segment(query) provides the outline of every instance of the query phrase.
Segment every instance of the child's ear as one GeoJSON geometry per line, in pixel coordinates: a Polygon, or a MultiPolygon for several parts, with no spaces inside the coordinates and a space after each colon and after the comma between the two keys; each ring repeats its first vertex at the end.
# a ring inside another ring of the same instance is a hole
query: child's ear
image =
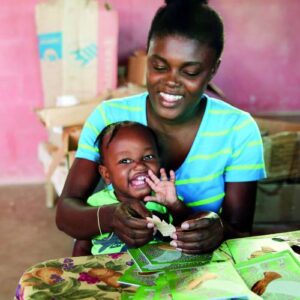
{"type": "Polygon", "coordinates": [[[106,185],[109,185],[111,182],[110,175],[106,166],[100,164],[98,168],[100,174],[104,181],[106,185]]]}

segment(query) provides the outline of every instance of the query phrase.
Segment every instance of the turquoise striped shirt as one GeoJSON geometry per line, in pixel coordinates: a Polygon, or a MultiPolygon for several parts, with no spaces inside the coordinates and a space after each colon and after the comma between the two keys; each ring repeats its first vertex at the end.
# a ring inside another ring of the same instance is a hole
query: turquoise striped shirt
{"type": "MultiPolygon", "coordinates": [[[[207,104],[203,119],[192,146],[184,162],[176,171],[176,187],[178,195],[182,197],[185,204],[196,212],[204,210],[219,212],[225,195],[225,182],[242,182],[259,180],[265,177],[265,172],[262,141],[258,127],[250,114],[234,107],[220,100],[204,95],[207,99],[207,104]]],[[[77,150],[76,157],[99,162],[99,153],[94,141],[102,129],[107,125],[114,122],[127,120],[134,121],[147,125],[146,104],[147,93],[102,102],[91,114],[84,125],[77,150]]]]}

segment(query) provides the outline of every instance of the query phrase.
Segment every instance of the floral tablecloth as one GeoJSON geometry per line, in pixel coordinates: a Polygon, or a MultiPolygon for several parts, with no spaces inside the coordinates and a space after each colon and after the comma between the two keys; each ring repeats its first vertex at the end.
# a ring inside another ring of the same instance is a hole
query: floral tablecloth
{"type": "Polygon", "coordinates": [[[48,300],[97,299],[107,300],[114,299],[123,299],[122,294],[127,296],[135,292],[135,288],[122,285],[118,283],[118,279],[128,267],[134,263],[126,252],[121,254],[102,255],[96,256],[74,257],[50,260],[33,266],[26,270],[20,279],[16,293],[15,300],[31,299],[40,300],[48,300]]]}

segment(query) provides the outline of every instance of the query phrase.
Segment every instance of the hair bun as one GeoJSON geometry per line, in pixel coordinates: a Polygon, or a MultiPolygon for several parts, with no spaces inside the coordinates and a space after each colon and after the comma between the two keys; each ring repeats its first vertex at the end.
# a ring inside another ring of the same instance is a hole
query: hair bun
{"type": "Polygon", "coordinates": [[[165,0],[166,5],[167,5],[178,2],[178,3],[180,2],[184,3],[185,2],[196,2],[204,5],[208,5],[208,0],[165,0]]]}

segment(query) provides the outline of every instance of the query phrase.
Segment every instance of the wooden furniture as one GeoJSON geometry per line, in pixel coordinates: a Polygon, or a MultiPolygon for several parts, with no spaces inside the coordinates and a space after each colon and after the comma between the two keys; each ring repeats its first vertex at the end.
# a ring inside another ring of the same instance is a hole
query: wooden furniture
{"type": "Polygon", "coordinates": [[[42,163],[44,167],[46,179],[45,185],[46,195],[46,206],[50,208],[54,206],[57,196],[61,191],[69,169],[74,161],[75,152],[77,148],[78,141],[80,134],[82,126],[72,126],[68,127],[65,127],[62,129],[61,140],[58,145],[54,145],[54,144],[50,142],[42,143],[39,146],[39,158],[42,163]]]}

